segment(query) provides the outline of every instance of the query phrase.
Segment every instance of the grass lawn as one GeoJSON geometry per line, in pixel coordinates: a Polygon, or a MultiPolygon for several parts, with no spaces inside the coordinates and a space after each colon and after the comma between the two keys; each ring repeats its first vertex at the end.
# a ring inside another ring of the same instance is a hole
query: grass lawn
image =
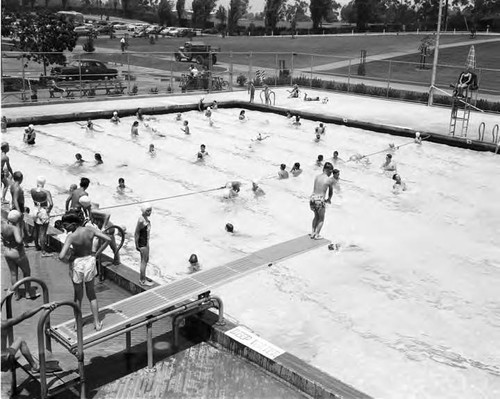
{"type": "MultiPolygon", "coordinates": [[[[418,68],[419,58],[419,54],[411,54],[390,59],[391,63],[390,79],[393,81],[420,83],[427,85],[431,82],[431,74],[432,56],[427,59],[428,65],[428,69],[422,70],[418,68]]],[[[439,86],[446,86],[452,83],[455,83],[460,73],[464,68],[470,46],[463,46],[447,49],[441,49],[439,53],[439,65],[435,83],[439,86]]],[[[495,43],[480,43],[475,45],[476,55],[476,62],[477,68],[498,68],[500,65],[500,42],[495,43]]],[[[500,94],[500,72],[483,70],[478,73],[480,88],[482,90],[486,89],[500,94]]],[[[382,80],[387,80],[389,71],[389,60],[384,61],[377,61],[366,64],[366,77],[382,80]]],[[[327,71],[331,73],[344,76],[348,74],[348,67],[327,71]]],[[[351,68],[351,74],[356,75],[357,71],[357,66],[351,68]]]]}
{"type": "MultiPolygon", "coordinates": [[[[276,58],[288,60],[286,67],[291,66],[291,53],[302,53],[301,57],[294,57],[294,67],[299,68],[307,68],[311,66],[311,57],[304,54],[315,54],[319,56],[312,58],[313,66],[346,59],[360,57],[360,50],[366,50],[368,55],[384,54],[390,52],[414,50],[418,51],[419,44],[424,35],[404,35],[398,36],[389,35],[385,36],[327,36],[323,37],[301,36],[292,39],[288,37],[229,37],[225,38],[210,36],[195,39],[222,49],[218,57],[221,62],[228,62],[232,61],[237,64],[249,64],[248,54],[252,52],[252,65],[270,68],[276,67],[276,58]],[[229,52],[234,52],[231,58],[229,52]]],[[[155,45],[151,45],[146,38],[130,38],[129,52],[175,52],[188,38],[159,38],[155,45]]],[[[119,49],[119,39],[99,38],[96,42],[96,46],[103,48],[119,49]]],[[[454,43],[469,39],[468,35],[442,36],[441,43],[454,43]]],[[[170,66],[164,69],[170,70],[170,66]]],[[[143,66],[147,65],[137,64],[143,66]]]]}

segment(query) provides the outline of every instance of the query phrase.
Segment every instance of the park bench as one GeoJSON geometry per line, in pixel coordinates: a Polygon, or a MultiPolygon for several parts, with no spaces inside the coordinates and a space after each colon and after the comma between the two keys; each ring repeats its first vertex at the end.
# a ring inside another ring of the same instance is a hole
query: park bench
{"type": "Polygon", "coordinates": [[[93,97],[101,93],[105,95],[120,95],[124,93],[126,87],[121,80],[84,81],[62,82],[56,82],[52,80],[49,85],[49,90],[50,98],[55,98],[55,93],[61,93],[61,97],[66,97],[70,98],[81,93],[81,97],[93,97]]]}

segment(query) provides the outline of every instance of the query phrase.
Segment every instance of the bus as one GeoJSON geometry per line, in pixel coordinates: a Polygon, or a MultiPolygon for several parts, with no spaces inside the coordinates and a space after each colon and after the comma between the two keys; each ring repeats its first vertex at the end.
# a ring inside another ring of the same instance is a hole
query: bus
{"type": "Polygon", "coordinates": [[[71,23],[75,26],[83,25],[84,23],[84,17],[82,13],[74,11],[60,11],[55,14],[63,17],[66,22],[70,22],[71,23]]]}

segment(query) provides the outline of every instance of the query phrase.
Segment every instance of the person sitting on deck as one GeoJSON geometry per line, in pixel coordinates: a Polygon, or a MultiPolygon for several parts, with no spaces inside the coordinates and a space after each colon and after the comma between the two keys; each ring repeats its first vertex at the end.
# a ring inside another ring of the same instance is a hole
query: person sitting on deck
{"type": "Polygon", "coordinates": [[[39,373],[39,364],[33,357],[25,340],[21,337],[17,337],[10,346],[7,346],[7,336],[14,326],[33,316],[43,309],[52,310],[58,305],[54,302],[43,305],[37,308],[29,310],[16,317],[8,319],[2,319],[1,324],[1,371],[3,372],[11,370],[15,365],[17,352],[20,351],[31,367],[31,372],[35,373],[39,373]]]}
{"type": "Polygon", "coordinates": [[[299,88],[297,84],[294,84],[292,90],[288,92],[290,93],[289,97],[292,98],[298,98],[299,96],[299,88]]]}
{"type": "Polygon", "coordinates": [[[306,92],[304,95],[304,101],[320,101],[320,97],[319,96],[312,98],[314,97],[308,97],[306,92]]]}

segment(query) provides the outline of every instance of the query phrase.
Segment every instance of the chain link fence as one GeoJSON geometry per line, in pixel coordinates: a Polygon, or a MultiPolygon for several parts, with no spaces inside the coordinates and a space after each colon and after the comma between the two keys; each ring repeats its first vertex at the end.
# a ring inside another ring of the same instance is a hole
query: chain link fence
{"type": "MultiPolygon", "coordinates": [[[[410,101],[426,102],[431,78],[431,63],[403,62],[395,60],[378,60],[361,53],[359,58],[353,59],[321,54],[287,53],[247,53],[230,52],[212,53],[216,58],[205,57],[201,64],[191,60],[176,60],[176,53],[154,52],[147,53],[120,51],[101,52],[88,54],[66,54],[67,67],[46,66],[30,61],[27,54],[6,50],[2,55],[2,104],[42,102],[91,98],[177,94],[185,92],[214,92],[246,89],[249,81],[254,81],[255,85],[288,86],[298,84],[302,90],[302,95],[310,88],[339,91],[394,98],[410,101]]],[[[478,78],[477,107],[500,113],[500,69],[477,68],[476,73],[478,78]]],[[[439,65],[437,70],[436,85],[439,90],[438,103],[449,104],[452,90],[449,86],[455,84],[464,67],[455,65],[439,65]]]]}

